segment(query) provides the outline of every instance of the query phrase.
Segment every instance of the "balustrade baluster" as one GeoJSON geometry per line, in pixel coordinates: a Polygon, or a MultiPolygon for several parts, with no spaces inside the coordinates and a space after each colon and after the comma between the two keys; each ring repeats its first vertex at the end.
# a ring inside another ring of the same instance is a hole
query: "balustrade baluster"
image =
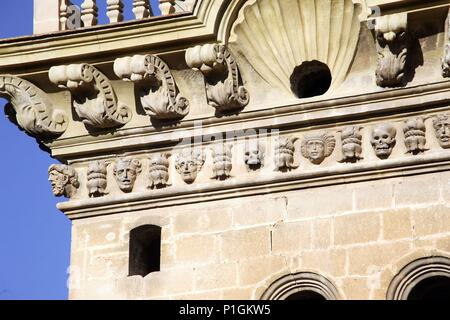
{"type": "Polygon", "coordinates": [[[133,0],[133,8],[132,10],[134,14],[136,19],[142,19],[153,15],[151,8],[149,4],[149,0],[133,0]]]}
{"type": "Polygon", "coordinates": [[[98,19],[98,8],[96,2],[96,0],[86,0],[82,3],[81,7],[82,9],[81,14],[81,18],[83,22],[85,27],[97,25],[98,19]]]}
{"type": "Polygon", "coordinates": [[[123,8],[124,6],[122,0],[107,0],[107,16],[109,17],[109,21],[110,23],[114,23],[123,21],[124,18],[123,13],[123,8]]]}

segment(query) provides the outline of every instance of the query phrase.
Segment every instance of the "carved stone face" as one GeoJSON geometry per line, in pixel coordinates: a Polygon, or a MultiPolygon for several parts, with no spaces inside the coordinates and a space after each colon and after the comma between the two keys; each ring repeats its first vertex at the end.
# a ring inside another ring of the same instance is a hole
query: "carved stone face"
{"type": "Polygon", "coordinates": [[[60,197],[58,196],[63,196],[65,193],[65,188],[69,181],[69,177],[55,170],[53,170],[49,172],[49,180],[51,184],[52,190],[55,196],[60,197]]]}
{"type": "Polygon", "coordinates": [[[198,167],[196,163],[197,162],[192,159],[180,159],[180,160],[177,164],[177,168],[182,178],[186,183],[190,183],[194,182],[198,174],[198,167]]]}
{"type": "Polygon", "coordinates": [[[342,140],[342,150],[343,158],[341,162],[355,162],[361,159],[362,149],[362,137],[360,133],[360,127],[355,126],[351,126],[343,129],[341,138],[342,140]]]}
{"type": "Polygon", "coordinates": [[[114,170],[114,175],[120,189],[125,192],[131,192],[137,177],[141,170],[141,166],[140,162],[136,159],[119,159],[116,163],[114,170]]]}
{"type": "Polygon", "coordinates": [[[315,140],[311,140],[307,142],[307,146],[306,147],[309,159],[314,163],[318,163],[322,162],[325,157],[324,150],[325,152],[325,147],[323,141],[315,140]]]}
{"type": "Polygon", "coordinates": [[[385,159],[389,157],[395,145],[396,141],[395,137],[396,135],[396,131],[395,127],[390,124],[382,124],[377,126],[373,129],[372,134],[371,142],[374,149],[376,155],[381,159],[385,159]]]}
{"type": "Polygon", "coordinates": [[[450,148],[450,116],[445,115],[441,115],[436,118],[435,118],[433,122],[433,126],[435,130],[436,137],[437,137],[441,147],[445,149],[450,148]]]}

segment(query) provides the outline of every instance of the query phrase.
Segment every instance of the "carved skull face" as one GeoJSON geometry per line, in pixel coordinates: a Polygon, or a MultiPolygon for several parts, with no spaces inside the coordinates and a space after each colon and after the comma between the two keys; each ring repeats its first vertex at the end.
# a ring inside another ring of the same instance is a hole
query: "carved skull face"
{"type": "Polygon", "coordinates": [[[314,163],[318,163],[322,162],[325,157],[325,149],[324,142],[320,140],[311,140],[307,142],[306,148],[308,156],[309,159],[314,163]]]}
{"type": "Polygon", "coordinates": [[[382,124],[377,126],[373,129],[372,134],[371,142],[374,149],[376,155],[381,159],[385,159],[389,157],[395,145],[396,141],[395,137],[396,135],[396,131],[395,127],[390,124],[382,124]]]}
{"type": "Polygon", "coordinates": [[[260,153],[258,149],[253,149],[251,150],[247,150],[245,154],[245,162],[247,165],[254,166],[261,164],[260,153]]]}
{"type": "Polygon", "coordinates": [[[55,196],[63,196],[65,193],[65,188],[69,181],[69,177],[55,170],[51,170],[49,174],[49,180],[51,184],[52,190],[55,196]]]}
{"type": "Polygon", "coordinates": [[[116,165],[114,169],[114,175],[118,184],[120,189],[125,192],[131,192],[133,188],[135,182],[140,171],[140,164],[138,160],[120,159],[122,160],[117,161],[116,165]]]}
{"type": "Polygon", "coordinates": [[[437,137],[442,148],[446,148],[444,149],[450,148],[450,117],[443,115],[444,116],[440,116],[433,121],[433,126],[435,130],[436,137],[437,137]]]}

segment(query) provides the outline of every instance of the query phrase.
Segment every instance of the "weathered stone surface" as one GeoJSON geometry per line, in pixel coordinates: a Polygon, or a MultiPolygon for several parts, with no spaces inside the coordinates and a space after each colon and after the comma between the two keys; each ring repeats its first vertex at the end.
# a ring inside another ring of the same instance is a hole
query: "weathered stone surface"
{"type": "Polygon", "coordinates": [[[175,241],[175,255],[177,263],[205,263],[217,261],[219,257],[218,244],[218,238],[213,235],[194,235],[192,236],[182,237],[175,241]]]}
{"type": "Polygon", "coordinates": [[[403,210],[399,210],[391,211],[384,212],[382,216],[383,226],[383,239],[388,240],[392,240],[405,238],[412,237],[413,233],[413,228],[411,218],[411,212],[408,208],[403,210]]]}
{"type": "Polygon", "coordinates": [[[381,221],[380,214],[375,212],[369,212],[365,213],[361,213],[342,216],[334,218],[334,245],[346,245],[376,241],[380,238],[381,230],[381,221]]]}
{"type": "Polygon", "coordinates": [[[316,270],[321,272],[319,273],[329,274],[333,276],[344,276],[346,273],[346,251],[342,249],[337,249],[335,250],[318,250],[310,251],[302,253],[302,268],[305,270],[316,270]]]}
{"type": "Polygon", "coordinates": [[[418,204],[437,203],[440,198],[440,179],[435,175],[419,175],[421,176],[405,177],[399,182],[394,184],[395,206],[406,206],[418,204]]]}
{"type": "Polygon", "coordinates": [[[412,218],[414,222],[415,236],[422,236],[447,232],[450,232],[450,226],[448,222],[450,219],[450,209],[446,206],[430,206],[432,207],[423,208],[414,210],[412,214],[412,218]]]}
{"type": "Polygon", "coordinates": [[[233,263],[227,263],[223,264],[215,264],[196,268],[195,273],[195,289],[199,291],[235,287],[237,286],[237,264],[233,263]]]}
{"type": "MultiPolygon", "coordinates": [[[[392,183],[388,183],[387,181],[378,181],[373,181],[356,184],[354,188],[355,210],[370,210],[375,209],[390,208],[393,204],[393,196],[394,196],[392,183]]],[[[394,178],[392,181],[396,181],[394,178]]]]}
{"type": "Polygon", "coordinates": [[[175,216],[173,224],[175,234],[189,233],[212,232],[223,231],[229,229],[232,223],[232,208],[228,207],[214,207],[210,208],[206,207],[199,210],[201,212],[188,212],[190,211],[181,212],[175,216]]]}
{"type": "Polygon", "coordinates": [[[239,286],[246,286],[255,284],[262,281],[269,276],[277,273],[287,268],[287,262],[285,257],[279,256],[268,256],[266,257],[250,259],[239,262],[238,266],[239,274],[239,286]]]}
{"type": "Polygon", "coordinates": [[[276,225],[273,229],[272,234],[272,250],[274,254],[287,253],[296,254],[303,250],[307,250],[311,248],[311,222],[307,221],[308,222],[286,223],[280,223],[276,225]]]}
{"type": "Polygon", "coordinates": [[[144,285],[144,297],[147,298],[162,297],[182,293],[191,292],[194,288],[194,268],[180,268],[151,273],[143,279],[144,285]]]}
{"type": "Polygon", "coordinates": [[[246,201],[241,205],[233,207],[232,211],[233,213],[233,226],[246,226],[262,224],[272,224],[284,218],[286,214],[286,208],[287,198],[276,198],[274,199],[260,199],[260,201],[246,201]]]}
{"type": "Polygon", "coordinates": [[[322,249],[327,248],[331,246],[333,242],[333,228],[331,219],[319,219],[321,220],[316,220],[312,222],[312,249],[322,249]]]}
{"type": "Polygon", "coordinates": [[[225,232],[220,236],[221,240],[221,258],[223,261],[240,260],[242,259],[260,256],[265,256],[269,254],[270,250],[270,230],[266,227],[258,227],[256,228],[252,228],[225,232]]]}

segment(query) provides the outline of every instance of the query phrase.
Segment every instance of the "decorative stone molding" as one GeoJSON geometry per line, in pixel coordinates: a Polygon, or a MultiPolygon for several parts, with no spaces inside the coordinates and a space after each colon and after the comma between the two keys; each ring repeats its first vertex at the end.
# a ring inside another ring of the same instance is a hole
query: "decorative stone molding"
{"type": "Polygon", "coordinates": [[[363,159],[362,155],[362,136],[360,133],[361,127],[357,126],[351,126],[344,128],[341,134],[342,150],[342,154],[343,158],[338,162],[345,162],[354,163],[358,161],[363,159]]]}
{"type": "Polygon", "coordinates": [[[426,143],[426,129],[425,124],[423,118],[418,118],[411,118],[406,120],[403,128],[405,139],[405,144],[408,153],[415,155],[429,150],[425,147],[426,143]]]}
{"type": "Polygon", "coordinates": [[[49,77],[50,81],[59,87],[70,90],[73,96],[73,105],[76,113],[87,127],[93,129],[101,129],[118,127],[123,125],[131,119],[131,110],[118,102],[115,92],[108,78],[102,73],[94,67],[88,64],[71,64],[73,65],[51,67],[49,71],[49,77]]]}
{"type": "Polygon", "coordinates": [[[67,165],[59,164],[55,164],[50,166],[48,170],[49,180],[51,184],[52,188],[53,194],[58,197],[64,196],[68,198],[72,198],[75,194],[80,185],[78,178],[77,172],[71,167],[67,165]]]}
{"type": "Polygon", "coordinates": [[[397,133],[396,129],[392,124],[388,123],[383,123],[385,124],[380,124],[374,127],[372,131],[371,138],[371,143],[375,152],[376,156],[382,159],[387,159],[391,154],[396,143],[396,133],[397,133]]]}
{"type": "Polygon", "coordinates": [[[400,270],[400,272],[394,277],[389,286],[387,291],[386,298],[389,300],[408,300],[410,294],[414,287],[422,281],[432,277],[445,277],[450,278],[450,259],[446,257],[434,256],[429,257],[424,257],[416,260],[410,263],[400,270]]]}
{"type": "Polygon", "coordinates": [[[232,163],[232,151],[233,145],[219,142],[215,144],[212,148],[213,162],[213,174],[212,179],[221,180],[225,180],[231,177],[232,163]]]}
{"type": "Polygon", "coordinates": [[[117,58],[114,64],[114,70],[117,76],[126,81],[132,81],[136,83],[136,87],[139,93],[140,101],[146,114],[157,119],[172,120],[180,119],[187,115],[189,111],[189,103],[186,98],[182,97],[178,90],[175,81],[167,64],[157,56],[149,55],[136,55],[131,57],[117,58]]]}
{"type": "Polygon", "coordinates": [[[264,164],[264,147],[260,144],[258,140],[251,140],[246,142],[245,147],[244,161],[249,171],[254,171],[258,170],[262,168],[264,164]]]}
{"type": "Polygon", "coordinates": [[[447,42],[444,47],[444,55],[442,59],[442,73],[444,77],[450,77],[450,9],[449,7],[449,12],[446,21],[446,28],[445,26],[446,32],[446,40],[447,42]]]}
{"type": "Polygon", "coordinates": [[[89,194],[89,197],[99,197],[103,196],[107,194],[106,190],[107,184],[107,166],[106,162],[102,161],[93,161],[89,163],[87,173],[87,186],[89,194]]]}
{"type": "Polygon", "coordinates": [[[10,120],[32,136],[43,139],[48,138],[55,138],[64,133],[68,125],[68,119],[65,113],[61,110],[54,109],[49,97],[40,89],[28,81],[12,75],[0,75],[0,97],[4,98],[9,100],[5,111],[10,120]]]}
{"type": "Polygon", "coordinates": [[[298,139],[297,137],[283,136],[275,138],[275,150],[274,155],[275,171],[280,171],[285,172],[296,168],[299,166],[294,165],[294,160],[295,148],[294,144],[298,139]]]}
{"type": "Polygon", "coordinates": [[[293,295],[302,294],[302,292],[313,292],[321,296],[327,300],[339,300],[339,295],[337,289],[328,279],[318,274],[310,272],[301,272],[294,274],[289,274],[282,277],[268,287],[261,297],[261,300],[285,300],[293,295]]]}
{"type": "Polygon", "coordinates": [[[171,155],[168,153],[158,153],[150,156],[149,161],[150,159],[149,166],[149,182],[148,189],[157,189],[164,188],[168,186],[169,174],[169,163],[168,159],[171,155]]]}
{"type": "Polygon", "coordinates": [[[307,61],[317,60],[327,65],[331,71],[332,79],[331,87],[335,88],[342,84],[346,77],[356,51],[360,32],[360,22],[358,17],[361,12],[361,5],[355,3],[351,0],[331,1],[316,1],[294,0],[290,1],[278,0],[251,0],[246,2],[232,28],[229,42],[234,43],[262,78],[272,86],[291,94],[290,78],[296,67],[307,61]]]}
{"type": "Polygon", "coordinates": [[[206,91],[208,103],[220,113],[224,113],[243,109],[249,103],[249,93],[241,83],[238,67],[235,60],[229,51],[225,46],[217,44],[208,44],[191,48],[186,51],[186,61],[188,66],[196,70],[200,70],[204,74],[206,83],[206,91]]]}
{"type": "Polygon", "coordinates": [[[192,11],[196,0],[159,0],[160,4],[159,5],[160,10],[162,15],[166,15],[181,12],[187,12],[192,11]]]}
{"type": "Polygon", "coordinates": [[[137,159],[129,157],[127,158],[119,158],[113,165],[113,173],[119,187],[123,192],[128,193],[132,191],[136,180],[138,176],[142,171],[142,167],[141,162],[137,159]]]}
{"type": "Polygon", "coordinates": [[[446,149],[450,148],[450,114],[441,114],[436,116],[433,120],[433,127],[435,131],[435,134],[438,140],[441,147],[445,149],[446,149]]]}
{"type": "Polygon", "coordinates": [[[318,165],[320,164],[328,157],[333,153],[336,143],[334,135],[326,132],[322,132],[324,133],[319,133],[305,136],[301,144],[301,152],[304,157],[310,160],[311,163],[318,165]]]}
{"type": "Polygon", "coordinates": [[[205,160],[205,154],[201,149],[197,148],[187,148],[189,149],[184,149],[176,156],[175,161],[175,168],[182,178],[187,184],[193,183],[196,179],[198,174],[201,170],[204,164],[205,160]]]}
{"type": "Polygon", "coordinates": [[[376,79],[377,85],[381,87],[394,87],[402,85],[404,83],[405,73],[405,67],[407,62],[408,48],[409,42],[407,30],[407,13],[401,13],[397,14],[380,17],[376,21],[375,31],[376,39],[376,45],[378,58],[377,62],[376,79]]]}

